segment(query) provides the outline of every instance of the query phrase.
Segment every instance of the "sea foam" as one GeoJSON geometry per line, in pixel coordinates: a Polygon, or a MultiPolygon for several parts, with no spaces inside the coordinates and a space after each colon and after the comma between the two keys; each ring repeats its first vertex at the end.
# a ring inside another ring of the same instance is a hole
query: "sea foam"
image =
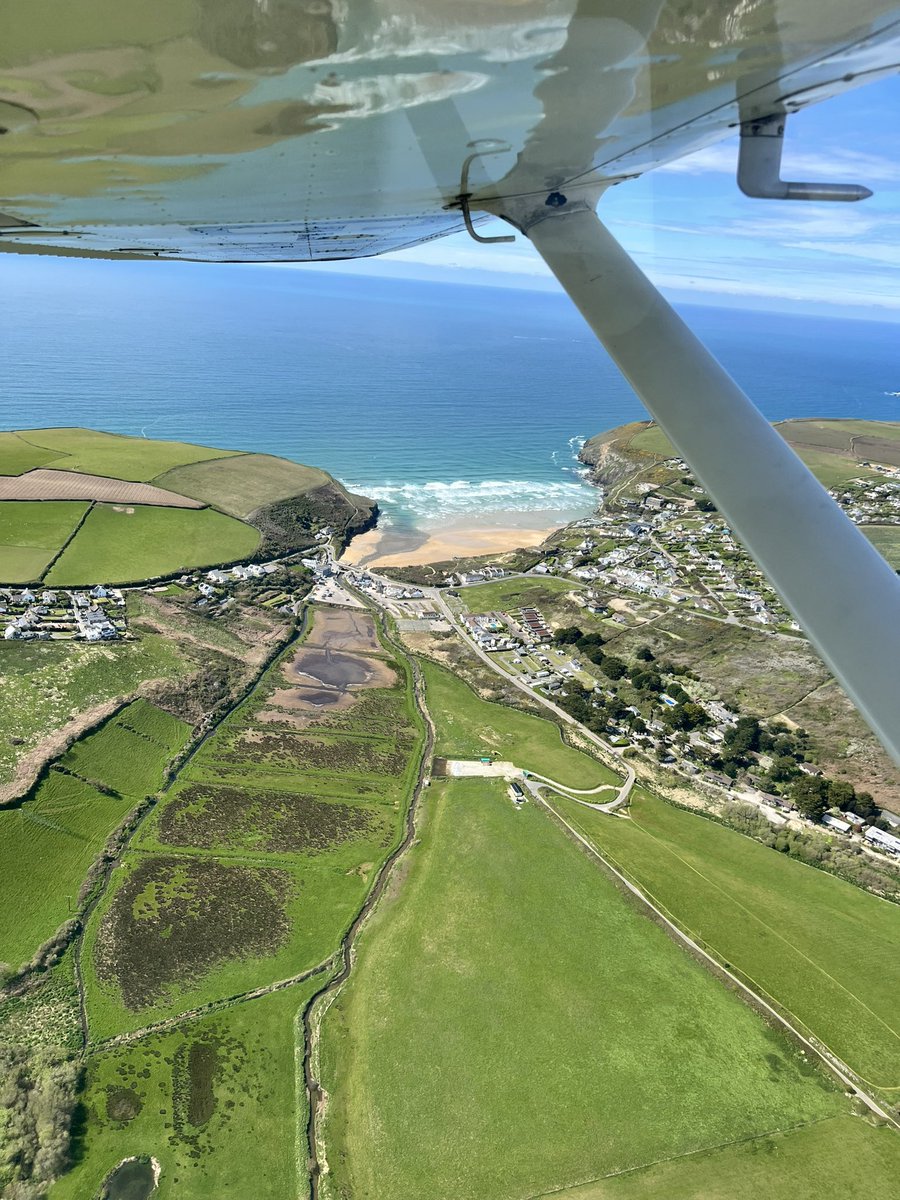
{"type": "Polygon", "coordinates": [[[487,519],[491,513],[510,513],[549,512],[575,516],[588,514],[595,508],[598,498],[596,490],[585,483],[570,481],[507,480],[464,480],[369,484],[353,484],[352,488],[378,501],[388,518],[393,514],[417,521],[436,521],[471,515],[487,519]]]}

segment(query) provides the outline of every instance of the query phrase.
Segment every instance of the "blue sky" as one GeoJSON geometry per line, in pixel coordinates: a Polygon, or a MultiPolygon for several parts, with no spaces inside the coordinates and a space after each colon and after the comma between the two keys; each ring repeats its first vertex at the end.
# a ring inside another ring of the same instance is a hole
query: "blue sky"
{"type": "MultiPolygon", "coordinates": [[[[737,137],[611,190],[598,209],[612,230],[659,286],[676,301],[900,321],[900,77],[895,76],[826,101],[790,118],[786,137],[783,178],[864,183],[876,194],[860,203],[811,203],[751,200],[740,194],[735,181],[737,137]]],[[[379,259],[331,265],[329,269],[366,274],[461,281],[536,289],[553,289],[557,285],[525,238],[519,237],[514,245],[480,246],[463,233],[379,259]]],[[[499,221],[495,232],[510,232],[499,221]]]]}

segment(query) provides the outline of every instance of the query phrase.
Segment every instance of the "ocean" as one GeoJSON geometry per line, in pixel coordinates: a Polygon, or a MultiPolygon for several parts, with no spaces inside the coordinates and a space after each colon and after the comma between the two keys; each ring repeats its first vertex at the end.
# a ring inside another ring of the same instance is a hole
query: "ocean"
{"type": "MultiPolygon", "coordinates": [[[[5,257],[0,266],[4,298],[3,332],[0,341],[0,428],[78,424],[134,435],[171,438],[276,454],[322,466],[350,486],[378,499],[388,524],[407,531],[465,523],[559,524],[591,511],[596,495],[584,482],[576,456],[584,438],[647,414],[564,296],[551,293],[345,275],[318,268],[83,262],[5,257]]],[[[900,351],[900,329],[894,324],[681,306],[683,314],[770,419],[822,416],[900,419],[900,351]]]]}

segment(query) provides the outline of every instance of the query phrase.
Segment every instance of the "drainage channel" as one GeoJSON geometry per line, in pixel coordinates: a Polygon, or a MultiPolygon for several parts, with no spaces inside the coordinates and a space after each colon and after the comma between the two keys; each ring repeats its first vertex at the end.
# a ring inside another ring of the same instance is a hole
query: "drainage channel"
{"type": "Polygon", "coordinates": [[[313,1060],[319,1025],[313,1020],[314,1009],[339,989],[349,976],[352,967],[354,942],[367,917],[383,893],[395,866],[412,844],[416,833],[416,816],[425,782],[427,768],[433,754],[435,735],[434,727],[425,703],[424,682],[415,660],[394,645],[395,649],[406,657],[412,670],[416,705],[425,725],[426,737],[420,757],[417,780],[406,816],[404,837],[382,866],[374,885],[359,912],[342,939],[339,951],[340,970],[308,1002],[303,1014],[303,1070],[308,1102],[307,1140],[310,1200],[319,1200],[322,1165],[319,1155],[318,1124],[324,1093],[314,1073],[313,1060]]]}

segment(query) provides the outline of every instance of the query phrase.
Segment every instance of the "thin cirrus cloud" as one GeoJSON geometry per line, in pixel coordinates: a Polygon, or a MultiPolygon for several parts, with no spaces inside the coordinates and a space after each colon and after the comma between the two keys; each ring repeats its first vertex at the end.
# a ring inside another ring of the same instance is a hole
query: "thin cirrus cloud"
{"type": "MultiPolygon", "coordinates": [[[[900,183],[900,160],[884,155],[842,148],[817,151],[794,150],[788,143],[784,156],[783,176],[827,180],[872,183],[900,183]]],[[[710,173],[734,175],[737,167],[738,141],[730,137],[727,141],[705,147],[688,156],[673,161],[658,168],[659,173],[696,175],[710,173]]]]}

